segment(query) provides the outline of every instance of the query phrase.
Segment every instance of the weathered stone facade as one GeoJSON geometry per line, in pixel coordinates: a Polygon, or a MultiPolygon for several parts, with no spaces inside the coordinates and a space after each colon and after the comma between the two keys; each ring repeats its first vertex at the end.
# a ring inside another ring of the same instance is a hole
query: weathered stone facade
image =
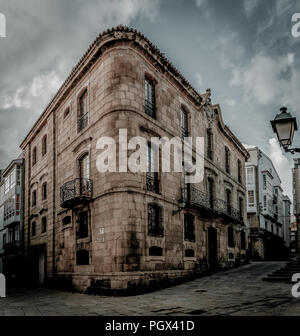
{"type": "Polygon", "coordinates": [[[165,57],[140,32],[121,26],[105,32],[98,37],[80,61],[20,146],[25,152],[26,166],[25,186],[26,190],[25,211],[25,248],[40,281],[53,278],[69,280],[80,291],[120,290],[152,287],[161,282],[168,284],[200,273],[209,268],[234,266],[246,262],[247,236],[244,230],[245,216],[245,161],[249,154],[223,122],[220,107],[211,103],[209,90],[200,96],[165,57]],[[186,110],[189,135],[193,137],[204,137],[207,146],[208,130],[211,135],[210,154],[206,150],[204,182],[191,188],[188,195],[182,192],[182,173],[158,173],[158,190],[148,191],[146,173],[101,173],[97,171],[96,160],[101,151],[97,149],[97,140],[104,136],[114,137],[119,148],[119,129],[127,129],[129,138],[139,136],[149,139],[153,137],[182,137],[181,109],[186,110]],[[155,91],[155,118],[145,113],[145,78],[150,79],[155,91]],[[90,194],[65,204],[60,200],[71,190],[76,191],[76,182],[86,180],[85,189],[90,194]],[[149,231],[149,218],[152,210],[159,215],[163,231],[158,234],[149,231]],[[189,222],[194,232],[186,238],[184,221],[186,214],[190,214],[189,222]],[[234,242],[228,247],[228,227],[232,227],[234,242]],[[47,218],[47,230],[42,234],[41,226],[42,216],[47,218]],[[42,186],[47,182],[47,197],[42,201],[42,186]],[[47,152],[42,156],[42,143],[46,136],[47,152]],[[177,210],[183,194],[186,196],[183,209],[177,210]],[[230,167],[225,168],[225,146],[228,150],[228,161],[230,167]],[[85,115],[81,114],[82,102],[87,102],[85,115]],[[36,206],[32,204],[34,189],[37,195],[36,206]],[[36,234],[32,235],[32,223],[36,223],[36,234]],[[35,153],[37,147],[37,162],[33,164],[35,153]],[[226,197],[230,204],[225,203],[226,197]]]}

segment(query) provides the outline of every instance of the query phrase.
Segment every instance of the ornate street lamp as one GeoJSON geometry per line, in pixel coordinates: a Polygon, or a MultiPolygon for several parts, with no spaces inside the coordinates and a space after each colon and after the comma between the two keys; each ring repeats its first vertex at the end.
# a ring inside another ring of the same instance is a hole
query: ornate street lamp
{"type": "Polygon", "coordinates": [[[296,152],[300,152],[300,148],[289,148],[292,144],[294,136],[294,132],[297,131],[297,123],[296,118],[292,117],[290,113],[288,112],[286,107],[283,107],[279,110],[281,111],[280,113],[276,115],[275,119],[271,121],[271,123],[274,133],[276,133],[278,140],[280,144],[286,152],[290,152],[293,154],[296,152]]]}

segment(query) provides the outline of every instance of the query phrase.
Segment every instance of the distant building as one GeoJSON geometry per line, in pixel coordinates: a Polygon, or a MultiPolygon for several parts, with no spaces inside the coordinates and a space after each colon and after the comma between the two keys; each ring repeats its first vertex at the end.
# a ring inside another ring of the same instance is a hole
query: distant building
{"type": "Polygon", "coordinates": [[[14,281],[22,275],[22,250],[23,216],[23,177],[24,161],[22,157],[12,161],[6,169],[2,171],[0,183],[0,273],[4,273],[8,281],[14,281]]]}
{"type": "Polygon", "coordinates": [[[290,234],[291,216],[291,201],[289,197],[285,195],[283,195],[283,236],[284,242],[286,247],[289,247],[290,241],[290,234]]]}
{"type": "MultiPolygon", "coordinates": [[[[281,259],[284,254],[284,211],[288,211],[288,204],[284,210],[283,201],[284,197],[282,191],[280,178],[270,158],[257,147],[248,149],[250,157],[246,163],[246,176],[247,198],[247,220],[248,224],[250,241],[249,252],[252,259],[264,260],[270,260],[281,259]]],[[[288,203],[287,197],[284,201],[288,203]]]]}

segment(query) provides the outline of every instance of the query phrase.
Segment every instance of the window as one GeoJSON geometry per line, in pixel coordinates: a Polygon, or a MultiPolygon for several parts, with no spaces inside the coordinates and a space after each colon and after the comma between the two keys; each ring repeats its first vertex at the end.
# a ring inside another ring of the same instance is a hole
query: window
{"type": "Polygon", "coordinates": [[[78,218],[78,226],[77,237],[78,239],[87,238],[88,236],[88,212],[86,211],[82,211],[84,212],[79,213],[78,218]]]}
{"type": "Polygon", "coordinates": [[[152,204],[148,204],[148,234],[150,235],[159,236],[163,236],[164,232],[164,229],[162,223],[162,208],[158,205],[154,203],[150,203],[152,204]]]}
{"type": "Polygon", "coordinates": [[[156,117],[156,111],[155,92],[155,87],[153,81],[147,78],[145,78],[145,113],[151,117],[155,119],[156,117]]]}
{"type": "Polygon", "coordinates": [[[71,224],[71,216],[66,216],[64,217],[62,223],[63,221],[63,225],[66,225],[71,224]]]}
{"type": "Polygon", "coordinates": [[[246,236],[244,231],[241,231],[241,249],[245,250],[246,248],[246,236]]]}
{"type": "Polygon", "coordinates": [[[248,206],[250,207],[254,207],[255,205],[254,192],[253,190],[249,190],[248,193],[248,206]]]}
{"type": "Polygon", "coordinates": [[[190,214],[185,214],[184,217],[184,240],[189,241],[195,242],[195,233],[194,220],[194,216],[190,214]]]}
{"type": "Polygon", "coordinates": [[[247,168],[246,170],[246,174],[247,184],[254,184],[254,171],[252,166],[251,168],[247,168]]]}
{"type": "Polygon", "coordinates": [[[268,210],[267,209],[267,197],[265,194],[263,197],[263,203],[264,211],[268,210]]]}
{"type": "Polygon", "coordinates": [[[18,241],[16,242],[20,241],[20,229],[19,225],[16,225],[15,230],[15,241],[18,241]]]}
{"type": "Polygon", "coordinates": [[[47,152],[47,135],[45,135],[42,140],[42,156],[44,156],[47,152]]]}
{"type": "Polygon", "coordinates": [[[188,127],[188,114],[182,107],[181,110],[181,135],[182,139],[189,136],[188,127]]]}
{"type": "Polygon", "coordinates": [[[163,256],[163,249],[157,246],[153,246],[149,248],[149,256],[163,256]]]}
{"type": "Polygon", "coordinates": [[[15,187],[16,183],[16,170],[14,169],[4,180],[4,190],[5,194],[9,192],[11,189],[15,187]]]}
{"type": "Polygon", "coordinates": [[[36,222],[32,222],[31,227],[31,236],[34,237],[36,236],[36,222]]]}
{"type": "Polygon", "coordinates": [[[64,119],[67,118],[70,113],[70,108],[68,107],[64,112],[64,119]]]}
{"type": "Polygon", "coordinates": [[[77,265],[89,265],[89,251],[85,250],[81,250],[77,251],[76,255],[76,259],[77,265]]]}
{"type": "Polygon", "coordinates": [[[42,188],[42,200],[46,200],[47,198],[47,183],[45,183],[47,182],[43,183],[42,188]]]}
{"type": "Polygon", "coordinates": [[[6,244],[6,234],[3,234],[3,248],[5,248],[6,244]]]}
{"type": "Polygon", "coordinates": [[[35,147],[33,148],[32,157],[32,166],[34,166],[37,162],[37,148],[35,147]]]}
{"type": "Polygon", "coordinates": [[[225,147],[225,170],[229,175],[230,173],[230,152],[228,148],[229,147],[225,147]]]}
{"type": "Polygon", "coordinates": [[[243,198],[239,197],[239,208],[240,218],[243,222],[244,210],[244,203],[243,198]]]}
{"type": "Polygon", "coordinates": [[[88,92],[86,89],[82,94],[79,99],[79,109],[78,128],[78,132],[80,132],[85,128],[87,127],[88,123],[88,92]]]}
{"type": "Polygon", "coordinates": [[[47,218],[45,217],[42,218],[41,227],[41,232],[44,233],[47,231],[47,218]]]}
{"type": "Polygon", "coordinates": [[[212,131],[209,129],[207,132],[207,158],[210,158],[208,159],[213,160],[213,138],[212,131]]]}
{"type": "Polygon", "coordinates": [[[152,172],[152,170],[155,170],[155,161],[153,160],[157,159],[157,156],[153,157],[153,152],[156,153],[153,151],[152,150],[151,145],[152,144],[148,143],[147,150],[147,168],[146,181],[147,191],[150,191],[155,193],[159,193],[159,183],[158,172],[152,172]]]}
{"type": "Polygon", "coordinates": [[[12,217],[15,216],[15,201],[13,197],[4,202],[4,221],[6,221],[12,217]]]}
{"type": "Polygon", "coordinates": [[[186,249],[185,252],[185,257],[194,257],[195,255],[195,254],[194,250],[190,249],[186,249]]]}
{"type": "Polygon", "coordinates": [[[231,214],[231,191],[230,189],[226,189],[226,197],[227,209],[227,213],[230,214],[231,214]]]}
{"type": "Polygon", "coordinates": [[[37,192],[35,189],[32,193],[32,206],[35,207],[37,203],[37,192]]]}
{"type": "Polygon", "coordinates": [[[16,171],[17,174],[16,176],[17,184],[18,185],[22,184],[21,183],[21,167],[19,166],[17,166],[17,173],[16,171]]]}
{"type": "Polygon", "coordinates": [[[241,183],[242,183],[242,165],[240,160],[239,159],[237,164],[238,166],[238,182],[241,183]]]}
{"type": "Polygon", "coordinates": [[[214,180],[212,178],[208,178],[208,190],[209,200],[210,208],[213,209],[214,207],[214,180]]]}
{"type": "Polygon", "coordinates": [[[267,177],[264,173],[263,175],[263,189],[266,190],[267,188],[267,177]]]}
{"type": "Polygon", "coordinates": [[[228,246],[233,248],[234,246],[235,248],[234,237],[234,231],[233,227],[229,226],[231,227],[228,227],[228,246]]]}
{"type": "Polygon", "coordinates": [[[83,179],[89,179],[90,177],[89,157],[89,156],[90,155],[86,154],[79,160],[80,178],[83,179]]]}

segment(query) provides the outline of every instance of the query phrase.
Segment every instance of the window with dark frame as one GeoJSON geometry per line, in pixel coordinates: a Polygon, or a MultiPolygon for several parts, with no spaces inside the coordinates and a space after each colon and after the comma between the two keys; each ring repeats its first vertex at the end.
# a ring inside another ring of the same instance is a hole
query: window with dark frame
{"type": "Polygon", "coordinates": [[[35,189],[32,193],[32,205],[33,207],[36,206],[37,202],[37,192],[35,189]]]}
{"type": "Polygon", "coordinates": [[[87,89],[86,89],[79,98],[79,107],[78,126],[78,132],[80,132],[85,128],[87,127],[88,123],[88,93],[87,89]]]}
{"type": "Polygon", "coordinates": [[[45,135],[42,140],[42,156],[44,156],[47,152],[47,135],[45,135]]]}
{"type": "Polygon", "coordinates": [[[184,214],[184,240],[189,241],[195,242],[195,229],[194,220],[194,216],[190,214],[184,214]]]}
{"type": "Polygon", "coordinates": [[[229,226],[228,229],[228,246],[233,248],[235,247],[234,238],[234,231],[233,227],[229,226]]]}
{"type": "Polygon", "coordinates": [[[244,231],[241,231],[241,249],[245,250],[246,248],[246,236],[244,231]]]}
{"type": "Polygon", "coordinates": [[[156,110],[155,91],[155,87],[154,82],[150,79],[146,77],[145,80],[145,113],[149,116],[155,119],[156,119],[156,110]]]}
{"type": "Polygon", "coordinates": [[[226,189],[226,197],[227,209],[227,213],[230,214],[231,214],[231,191],[230,189],[226,189]]]}
{"type": "Polygon", "coordinates": [[[88,236],[88,212],[86,211],[84,211],[78,214],[78,228],[77,237],[78,239],[87,238],[88,236]]]}
{"type": "Polygon", "coordinates": [[[72,222],[71,217],[72,216],[66,216],[64,217],[62,223],[63,221],[63,225],[67,225],[71,224],[71,220],[72,222]]]}
{"type": "Polygon", "coordinates": [[[146,183],[147,191],[153,192],[155,193],[159,193],[159,177],[158,172],[152,172],[152,169],[155,163],[154,161],[155,159],[153,156],[153,151],[151,145],[151,143],[148,143],[147,150],[147,164],[146,183]]]}
{"type": "Polygon", "coordinates": [[[6,244],[6,234],[3,234],[3,238],[2,236],[3,242],[3,248],[5,248],[6,244]]]}
{"type": "Polygon", "coordinates": [[[161,247],[155,246],[153,246],[149,248],[149,256],[163,256],[163,249],[161,247]]]}
{"type": "Polygon", "coordinates": [[[209,177],[208,180],[208,188],[209,204],[211,209],[214,209],[214,181],[213,179],[209,177]]]}
{"type": "Polygon", "coordinates": [[[229,175],[230,173],[230,152],[228,147],[225,147],[225,170],[229,175]]]}
{"type": "Polygon", "coordinates": [[[89,257],[89,251],[87,250],[82,249],[82,250],[77,251],[76,256],[76,264],[79,265],[88,265],[90,264],[89,257]]]}
{"type": "Polygon", "coordinates": [[[183,108],[181,108],[181,135],[182,139],[189,136],[188,123],[188,115],[187,111],[183,108]]]}
{"type": "Polygon", "coordinates": [[[32,166],[34,166],[37,162],[37,148],[35,147],[33,148],[32,157],[32,166]]]}
{"type": "Polygon", "coordinates": [[[207,158],[211,160],[213,160],[213,135],[211,129],[208,129],[207,132],[207,158]]]}
{"type": "Polygon", "coordinates": [[[148,233],[149,235],[158,236],[163,236],[164,234],[164,230],[162,220],[162,209],[158,204],[152,203],[148,205],[148,233]]]}
{"type": "Polygon", "coordinates": [[[240,160],[238,158],[238,164],[237,162],[238,168],[238,182],[241,183],[242,183],[242,164],[240,160]]]}
{"type": "Polygon", "coordinates": [[[32,237],[36,236],[36,222],[32,222],[31,227],[31,235],[32,237]]]}
{"type": "Polygon", "coordinates": [[[42,217],[41,226],[41,233],[46,233],[47,229],[47,217],[42,217]]]}
{"type": "Polygon", "coordinates": [[[195,251],[192,249],[186,249],[185,252],[185,257],[195,257],[195,251]]]}
{"type": "Polygon", "coordinates": [[[239,197],[239,206],[240,220],[243,221],[244,211],[244,201],[242,197],[239,197]]]}
{"type": "Polygon", "coordinates": [[[44,184],[43,182],[42,189],[42,200],[46,200],[47,198],[47,182],[45,182],[44,184]]]}

